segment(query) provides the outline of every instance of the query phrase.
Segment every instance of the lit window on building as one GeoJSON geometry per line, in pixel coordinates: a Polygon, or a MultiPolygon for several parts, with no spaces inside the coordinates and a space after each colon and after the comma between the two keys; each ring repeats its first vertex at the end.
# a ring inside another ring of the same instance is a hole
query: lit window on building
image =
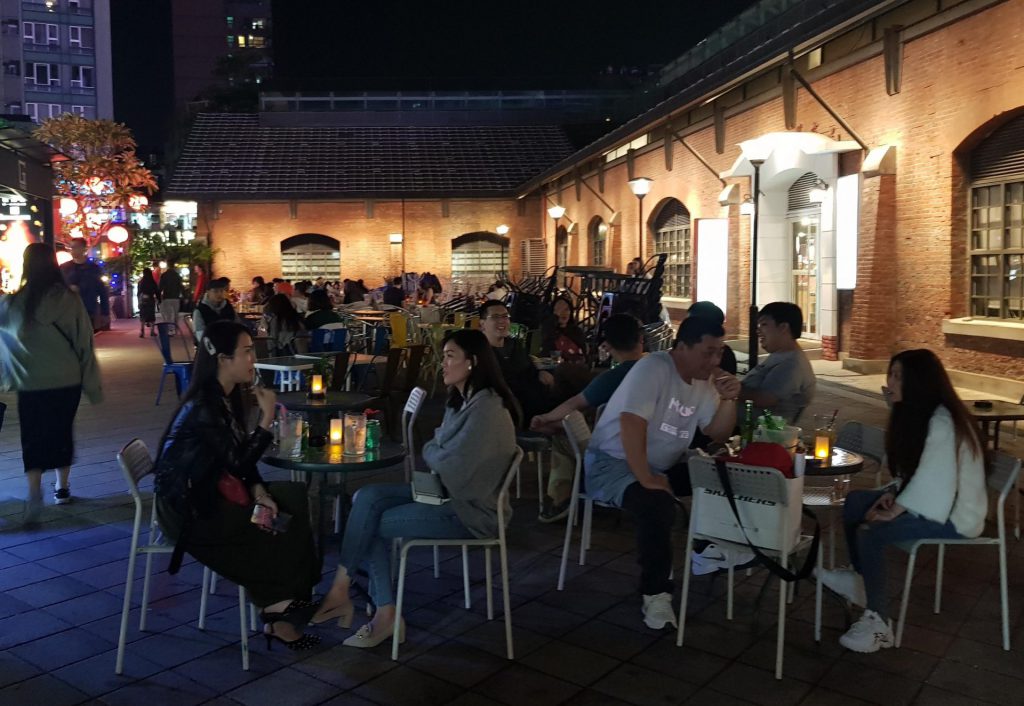
{"type": "Polygon", "coordinates": [[[691,220],[690,213],[680,201],[673,199],[662,207],[653,225],[654,234],[654,253],[667,255],[664,271],[664,292],[665,296],[688,298],[691,293],[692,259],[691,242],[691,220]]]}
{"type": "Polygon", "coordinates": [[[247,46],[246,40],[246,36],[239,35],[237,38],[237,46],[243,48],[247,46]]]}
{"type": "Polygon", "coordinates": [[[255,48],[261,48],[265,47],[265,38],[261,36],[249,36],[248,38],[249,46],[255,48]]]}

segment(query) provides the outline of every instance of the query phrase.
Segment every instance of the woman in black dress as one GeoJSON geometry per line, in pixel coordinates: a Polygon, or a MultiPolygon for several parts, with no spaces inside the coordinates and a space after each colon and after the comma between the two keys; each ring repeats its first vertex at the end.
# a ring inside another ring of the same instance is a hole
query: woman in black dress
{"type": "Polygon", "coordinates": [[[155,336],[154,328],[156,307],[159,297],[159,286],[150,268],[144,268],[138,286],[138,298],[140,325],[140,337],[144,337],[146,325],[150,327],[150,335],[155,336]]]}
{"type": "Polygon", "coordinates": [[[310,599],[312,588],[320,579],[303,484],[287,482],[264,484],[256,465],[273,438],[269,429],[275,413],[275,393],[258,386],[254,391],[261,412],[257,427],[249,434],[244,427],[243,387],[253,380],[255,359],[251,337],[245,325],[230,321],[216,321],[206,328],[199,345],[191,385],[162,440],[156,466],[155,490],[158,516],[164,532],[176,542],[171,571],[175,572],[185,551],[205,566],[247,589],[251,601],[261,608],[267,640],[278,639],[294,650],[308,649],[319,643],[319,637],[301,633],[318,608],[310,599]],[[273,533],[249,520],[254,514],[254,503],[275,519],[279,511],[291,514],[291,523],[285,532],[273,533]],[[236,485],[243,484],[248,491],[248,502],[237,503],[227,498],[223,489],[225,477],[236,485]]]}

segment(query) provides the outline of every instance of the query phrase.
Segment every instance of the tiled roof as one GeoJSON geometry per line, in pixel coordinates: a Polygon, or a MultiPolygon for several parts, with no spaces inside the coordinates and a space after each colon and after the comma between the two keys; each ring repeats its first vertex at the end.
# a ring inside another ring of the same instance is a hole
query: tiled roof
{"type": "Polygon", "coordinates": [[[354,197],[450,195],[474,196],[507,195],[537,173],[568,156],[574,150],[562,129],[555,126],[347,126],[301,127],[263,126],[257,114],[202,114],[197,117],[166,194],[172,197],[266,198],[271,197],[354,197]]]}

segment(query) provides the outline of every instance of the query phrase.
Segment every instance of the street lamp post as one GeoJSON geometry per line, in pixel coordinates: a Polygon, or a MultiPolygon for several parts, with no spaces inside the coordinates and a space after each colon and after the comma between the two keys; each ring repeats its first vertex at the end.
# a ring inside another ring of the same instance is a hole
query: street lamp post
{"type": "Polygon", "coordinates": [[[644,234],[643,211],[643,199],[650,191],[652,180],[644,177],[638,177],[629,181],[629,185],[632,192],[638,199],[639,206],[638,221],[638,240],[639,256],[642,262],[645,260],[644,249],[645,241],[644,234]]]}
{"type": "MultiPolygon", "coordinates": [[[[505,257],[507,250],[507,246],[503,246],[501,250],[501,274],[506,278],[508,275],[505,263],[505,257]]],[[[496,229],[497,234],[503,237],[507,237],[510,229],[508,225],[504,224],[499,224],[496,229]]]]}
{"type": "Polygon", "coordinates": [[[566,209],[564,206],[558,205],[553,205],[547,209],[548,214],[554,221],[554,240],[556,247],[555,259],[557,268],[557,260],[558,254],[557,250],[558,246],[558,230],[560,219],[565,215],[566,209]]]}
{"type": "Polygon", "coordinates": [[[758,358],[758,342],[757,327],[758,317],[757,294],[758,238],[760,206],[760,168],[764,163],[765,159],[750,159],[754,171],[753,182],[753,207],[751,245],[751,274],[748,343],[748,370],[752,370],[756,366],[758,358]]]}

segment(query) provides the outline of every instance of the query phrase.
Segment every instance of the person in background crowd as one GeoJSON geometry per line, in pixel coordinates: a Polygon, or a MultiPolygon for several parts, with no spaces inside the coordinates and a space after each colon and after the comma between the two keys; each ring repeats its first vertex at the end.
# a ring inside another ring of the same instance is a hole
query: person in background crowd
{"type": "MultiPolygon", "coordinates": [[[[391,558],[392,540],[397,537],[438,539],[498,536],[498,493],[516,452],[514,428],[519,409],[501,374],[487,339],[477,330],[459,329],[447,333],[443,347],[442,376],[450,391],[442,423],[431,440],[423,448],[423,460],[438,476],[451,499],[448,503],[436,505],[414,502],[409,484],[368,484],[355,494],[343,537],[338,571],[321,609],[325,619],[336,618],[342,627],[350,625],[354,613],[348,589],[358,567],[368,570],[371,596],[377,608],[373,618],[342,644],[359,648],[371,648],[390,638],[398,628],[400,641],[404,639],[404,624],[396,627],[391,558]]],[[[504,509],[506,519],[511,518],[511,506],[504,509]]]]}
{"type": "Polygon", "coordinates": [[[281,278],[273,278],[273,290],[274,294],[283,294],[290,298],[294,295],[294,286],[288,281],[281,278]]]}
{"type": "Polygon", "coordinates": [[[152,268],[143,268],[137,288],[137,296],[139,309],[140,331],[139,337],[145,337],[145,327],[149,327],[151,336],[155,335],[154,325],[156,314],[156,305],[159,299],[159,286],[152,272],[152,268]]]}
{"type": "Polygon", "coordinates": [[[343,288],[344,304],[352,304],[362,301],[362,295],[357,282],[346,278],[343,284],[343,288]]]}
{"type": "Polygon", "coordinates": [[[501,281],[497,281],[489,287],[485,297],[485,299],[490,300],[504,301],[508,294],[508,289],[501,281]]]}
{"type": "Polygon", "coordinates": [[[627,264],[626,275],[633,277],[639,277],[643,276],[643,262],[640,257],[636,257],[627,264]]]}
{"type": "Polygon", "coordinates": [[[383,303],[390,306],[403,307],[405,296],[402,287],[402,277],[394,277],[388,284],[383,293],[383,303]]]}
{"type": "Polygon", "coordinates": [[[600,347],[609,354],[616,365],[591,381],[584,390],[549,412],[532,417],[530,424],[530,430],[552,435],[551,473],[539,520],[548,523],[562,519],[568,514],[574,468],[571,449],[562,433],[562,421],[570,412],[594,409],[608,402],[615,391],[636,362],[642,358],[644,345],[642,324],[636,317],[624,313],[611,315],[603,324],[601,329],[604,340],[600,347]]]}
{"type": "Polygon", "coordinates": [[[265,315],[267,322],[267,330],[270,340],[269,345],[273,356],[293,355],[296,353],[295,338],[303,328],[302,319],[293,307],[289,298],[283,294],[275,294],[268,302],[265,308],[265,315]]]}
{"type": "Polygon", "coordinates": [[[319,643],[320,637],[302,633],[302,629],[314,616],[318,606],[310,601],[313,586],[320,581],[319,562],[314,547],[304,484],[287,482],[264,483],[256,463],[274,438],[269,428],[275,416],[274,392],[258,386],[254,391],[260,412],[256,429],[247,433],[242,388],[253,380],[255,358],[252,339],[244,325],[226,321],[211,322],[201,339],[189,388],[161,440],[156,464],[154,490],[160,527],[176,545],[169,573],[176,573],[184,553],[246,589],[250,600],[260,608],[269,647],[272,638],[280,641],[293,651],[306,650],[319,643]],[[282,533],[270,532],[252,522],[252,500],[273,518],[286,511],[292,516],[289,528],[282,533]],[[226,475],[242,486],[251,499],[243,505],[232,501],[220,492],[220,482],[226,475]]]}
{"type": "Polygon", "coordinates": [[[193,301],[200,302],[205,294],[207,286],[207,278],[206,273],[200,265],[194,265],[192,272],[192,277],[193,291],[192,293],[193,301]]]}
{"type": "Polygon", "coordinates": [[[540,350],[541,355],[548,356],[556,352],[560,354],[562,360],[569,363],[585,363],[586,340],[583,332],[573,318],[573,307],[570,301],[564,296],[555,297],[552,307],[552,316],[545,320],[541,329],[542,340],[540,350]]]}
{"type": "Polygon", "coordinates": [[[755,415],[760,416],[766,408],[774,414],[785,418],[788,423],[795,423],[803,410],[813,399],[816,388],[816,377],[806,355],[797,342],[802,333],[802,312],[796,304],[785,302],[774,302],[766,305],[759,312],[757,327],[760,344],[769,352],[768,358],[758,364],[743,378],[740,400],[752,400],[755,407],[755,415]]]}
{"type": "Polygon", "coordinates": [[[646,626],[652,629],[662,629],[668,624],[677,625],[672,605],[672,532],[676,507],[675,496],[692,494],[685,459],[697,426],[716,441],[725,441],[736,425],[736,399],[740,389],[739,381],[719,368],[724,332],[720,325],[696,316],[685,319],[679,329],[672,350],[649,354],[634,365],[611,398],[595,429],[585,457],[586,489],[595,500],[626,510],[636,522],[642,612],[646,626]]]}
{"type": "Polygon", "coordinates": [[[215,321],[240,321],[233,307],[226,297],[230,282],[229,278],[218,278],[210,281],[204,298],[195,308],[193,315],[193,325],[197,342],[202,339],[205,329],[215,321]]]}
{"type": "Polygon", "coordinates": [[[840,639],[840,645],[856,652],[869,653],[895,645],[888,609],[887,550],[899,544],[920,539],[949,539],[976,538],[983,532],[988,508],[984,460],[985,448],[969,411],[958,397],[940,360],[930,349],[903,351],[891,358],[884,393],[891,407],[885,441],[887,462],[895,481],[880,490],[854,490],[847,495],[842,511],[848,550],[853,569],[824,570],[821,582],[865,611],[840,639]]]}
{"type": "Polygon", "coordinates": [[[57,469],[54,497],[55,504],[71,503],[69,476],[74,454],[73,425],[82,394],[93,404],[101,403],[103,396],[100,373],[94,350],[92,322],[78,295],[70,291],[63,278],[52,245],[33,243],[24,248],[23,283],[16,293],[0,299],[0,388],[17,390],[22,454],[28,489],[24,518],[26,525],[38,522],[43,507],[41,480],[44,469],[57,469]]]}
{"type": "Polygon", "coordinates": [[[327,284],[323,277],[318,277],[314,282],[312,290],[320,290],[324,289],[327,284]]]}
{"type": "Polygon", "coordinates": [[[310,294],[308,302],[308,312],[304,320],[304,325],[307,330],[312,330],[330,323],[339,323],[343,320],[340,315],[333,311],[332,305],[326,289],[314,289],[310,294]]]}
{"type": "Polygon", "coordinates": [[[551,408],[550,391],[555,383],[554,375],[547,371],[538,371],[528,354],[518,341],[510,338],[510,314],[503,303],[493,300],[488,300],[479,309],[481,328],[493,349],[504,378],[523,411],[526,421],[551,408]]]}
{"type": "Polygon", "coordinates": [[[308,310],[308,297],[309,283],[303,281],[294,284],[294,294],[290,299],[293,306],[300,315],[304,315],[308,310]]]}
{"type": "Polygon", "coordinates": [[[181,308],[181,301],[185,294],[184,284],[173,259],[169,258],[167,264],[167,268],[161,275],[159,279],[160,295],[160,309],[162,321],[169,323],[177,323],[178,316],[181,308]]]}
{"type": "Polygon", "coordinates": [[[88,246],[84,238],[74,238],[70,244],[70,252],[73,259],[60,266],[60,270],[68,287],[79,295],[92,322],[94,331],[109,329],[109,305],[108,290],[102,279],[102,270],[96,263],[88,259],[88,246]]]}
{"type": "Polygon", "coordinates": [[[251,304],[258,305],[265,305],[267,297],[266,294],[266,284],[263,277],[257,276],[252,279],[252,288],[250,291],[248,299],[251,304]]]}

